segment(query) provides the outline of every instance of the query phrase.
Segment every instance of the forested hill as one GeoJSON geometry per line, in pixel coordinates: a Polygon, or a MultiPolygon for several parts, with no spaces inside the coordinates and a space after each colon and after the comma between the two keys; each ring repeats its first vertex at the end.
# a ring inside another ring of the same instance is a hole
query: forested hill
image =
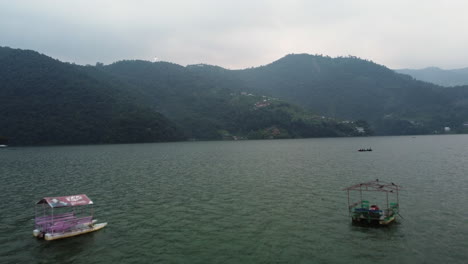
{"type": "Polygon", "coordinates": [[[246,93],[242,81],[225,69],[217,68],[220,74],[212,74],[212,70],[195,71],[191,68],[164,62],[152,63],[144,61],[123,61],[109,65],[82,66],[61,62],[36,52],[0,47],[0,138],[12,145],[79,144],[110,143],[151,142],[194,139],[284,138],[301,137],[366,135],[370,130],[358,133],[357,126],[366,127],[366,123],[361,121],[357,123],[344,122],[320,116],[276,98],[253,93],[246,93]]]}
{"type": "Polygon", "coordinates": [[[451,86],[468,85],[468,68],[454,69],[450,70],[446,70],[435,67],[429,67],[422,69],[399,69],[394,71],[401,73],[409,75],[418,80],[424,81],[444,86],[451,86]]]}
{"type": "Polygon", "coordinates": [[[169,62],[121,61],[109,65],[83,66],[64,63],[33,51],[5,48],[0,49],[0,140],[13,145],[148,142],[187,140],[286,138],[369,135],[373,131],[381,135],[425,134],[444,132],[444,127],[450,127],[452,132],[465,132],[468,125],[468,86],[446,88],[414,79],[407,75],[397,73],[381,65],[354,57],[332,57],[303,54],[291,54],[265,66],[240,70],[228,70],[220,67],[201,64],[183,67],[169,62]]]}
{"type": "Polygon", "coordinates": [[[144,61],[122,61],[100,68],[101,71],[121,80],[133,89],[132,93],[140,94],[142,104],[150,105],[178,124],[183,130],[188,138],[199,139],[224,139],[241,138],[246,139],[307,137],[365,135],[371,132],[368,128],[365,133],[358,133],[356,126],[367,127],[366,123],[358,122],[358,124],[339,121],[317,115],[279,99],[255,93],[247,92],[245,85],[228,71],[219,67],[203,65],[185,67],[165,62],[152,63],[144,61]]]}
{"type": "Polygon", "coordinates": [[[249,88],[299,104],[309,110],[332,117],[344,119],[364,119],[369,121],[378,134],[417,134],[438,133],[446,126],[461,132],[465,129],[463,125],[468,118],[467,98],[464,94],[467,87],[462,87],[446,89],[436,85],[416,80],[407,75],[397,73],[381,65],[354,57],[343,57],[333,58],[325,56],[302,54],[291,54],[268,65],[234,72],[249,88]]]}
{"type": "Polygon", "coordinates": [[[137,104],[135,100],[120,88],[118,81],[107,78],[95,78],[87,72],[84,67],[60,62],[35,52],[0,47],[0,136],[8,139],[9,144],[20,145],[113,143],[170,141],[183,139],[183,134],[176,128],[175,124],[154,110],[137,104]]]}

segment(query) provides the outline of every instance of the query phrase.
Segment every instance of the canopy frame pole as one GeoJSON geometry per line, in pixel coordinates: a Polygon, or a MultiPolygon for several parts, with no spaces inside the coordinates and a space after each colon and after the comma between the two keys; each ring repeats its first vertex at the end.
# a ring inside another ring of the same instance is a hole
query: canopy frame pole
{"type": "MultiPolygon", "coordinates": [[[[52,227],[54,225],[54,210],[53,206],[51,210],[52,214],[52,227]]],[[[52,236],[54,233],[54,229],[52,228],[52,236]]]]}
{"type": "Polygon", "coordinates": [[[348,191],[347,189],[348,206],[348,208],[349,216],[351,214],[350,199],[349,189],[348,191]]]}
{"type": "Polygon", "coordinates": [[[397,204],[399,208],[399,195],[398,184],[396,187],[397,200],[397,204]]]}
{"type": "Polygon", "coordinates": [[[362,186],[360,186],[360,197],[361,207],[362,205],[362,186]]]}
{"type": "Polygon", "coordinates": [[[387,209],[389,209],[389,203],[388,196],[388,192],[386,192],[386,201],[387,209]]]}

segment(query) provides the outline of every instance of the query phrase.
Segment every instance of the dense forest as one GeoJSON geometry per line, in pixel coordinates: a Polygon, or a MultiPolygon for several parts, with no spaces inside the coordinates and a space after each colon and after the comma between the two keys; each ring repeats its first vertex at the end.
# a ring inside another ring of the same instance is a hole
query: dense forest
{"type": "Polygon", "coordinates": [[[160,141],[182,140],[183,135],[176,125],[160,114],[147,107],[139,105],[118,88],[118,83],[94,78],[80,67],[60,62],[34,52],[0,48],[0,117],[0,136],[9,139],[10,144],[30,145],[41,144],[67,144],[114,143],[160,141]]]}
{"type": "Polygon", "coordinates": [[[216,68],[220,75],[213,75],[213,69],[203,72],[192,70],[192,68],[164,62],[152,63],[144,61],[122,61],[109,65],[83,66],[60,62],[35,52],[0,47],[0,138],[14,145],[78,144],[149,142],[185,140],[288,138],[307,137],[368,135],[372,132],[369,127],[363,132],[358,132],[357,125],[365,127],[366,123],[345,122],[313,114],[309,111],[276,98],[245,92],[237,77],[232,78],[227,70],[216,68]]]}
{"type": "Polygon", "coordinates": [[[33,51],[5,48],[0,49],[0,141],[15,145],[122,143],[186,140],[293,138],[334,136],[397,135],[444,133],[444,127],[450,127],[453,133],[464,133],[468,124],[468,86],[444,87],[416,80],[410,76],[398,73],[376,63],[354,57],[343,57],[333,58],[321,55],[291,54],[265,66],[240,70],[229,70],[205,64],[183,66],[166,62],[153,62],[133,60],[121,61],[108,65],[83,66],[61,62],[33,51]]]}
{"type": "Polygon", "coordinates": [[[292,54],[265,66],[232,72],[250,88],[298,104],[311,111],[335,118],[355,120],[363,119],[368,121],[378,135],[397,135],[443,133],[444,127],[450,127],[454,132],[465,132],[465,124],[468,118],[468,99],[467,95],[468,87],[464,86],[444,88],[436,85],[416,80],[407,75],[397,73],[381,65],[354,57],[343,57],[333,58],[319,55],[297,54],[292,54]]]}

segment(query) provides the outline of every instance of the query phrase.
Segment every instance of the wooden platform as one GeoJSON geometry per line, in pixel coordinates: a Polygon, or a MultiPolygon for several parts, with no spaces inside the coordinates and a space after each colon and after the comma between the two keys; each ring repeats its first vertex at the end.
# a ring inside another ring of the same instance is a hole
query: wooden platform
{"type": "Polygon", "coordinates": [[[99,230],[103,228],[108,224],[106,223],[99,223],[87,228],[82,228],[63,233],[53,233],[55,234],[46,233],[44,237],[45,240],[54,240],[71,237],[80,235],[92,232],[99,230]]]}

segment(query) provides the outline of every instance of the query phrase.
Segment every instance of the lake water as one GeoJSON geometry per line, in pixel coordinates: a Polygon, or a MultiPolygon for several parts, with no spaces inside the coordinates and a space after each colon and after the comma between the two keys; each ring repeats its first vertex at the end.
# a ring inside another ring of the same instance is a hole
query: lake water
{"type": "Polygon", "coordinates": [[[202,142],[85,146],[36,147],[0,149],[0,246],[0,263],[468,263],[468,135],[443,136],[340,138],[285,140],[202,142]],[[68,195],[86,193],[95,203],[95,216],[100,221],[109,222],[108,226],[100,231],[64,240],[44,241],[32,238],[34,203],[43,197],[68,195]],[[404,186],[400,196],[400,216],[397,223],[387,228],[370,228],[353,226],[347,212],[347,195],[341,188],[376,178],[393,182],[404,186]],[[375,151],[360,153],[356,149],[372,147],[375,151]]]}

